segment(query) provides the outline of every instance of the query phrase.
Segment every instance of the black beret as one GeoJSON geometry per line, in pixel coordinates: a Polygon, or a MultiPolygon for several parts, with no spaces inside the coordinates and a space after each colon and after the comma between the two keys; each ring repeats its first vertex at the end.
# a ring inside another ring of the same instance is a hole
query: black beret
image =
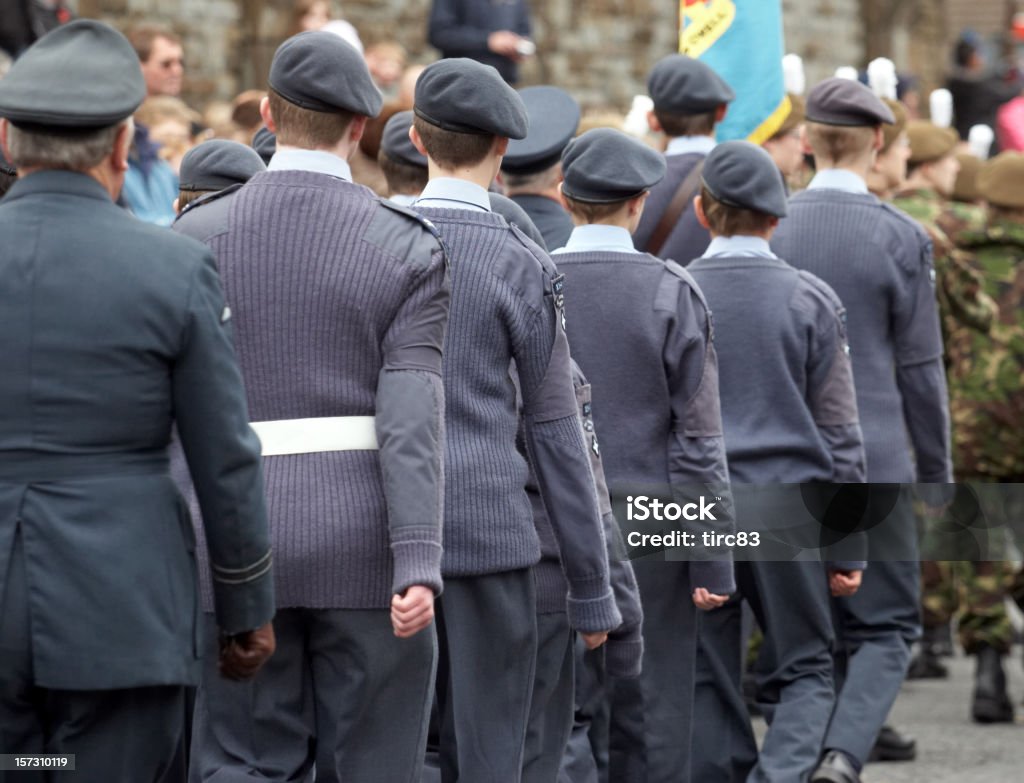
{"type": "Polygon", "coordinates": [[[267,166],[276,151],[276,135],[265,127],[261,127],[255,134],[252,141],[252,147],[263,161],[267,166]]]}
{"type": "Polygon", "coordinates": [[[352,46],[334,33],[322,31],[306,31],[293,36],[280,45],[273,58],[269,76],[269,86],[289,102],[308,110],[327,113],[346,111],[369,117],[376,117],[382,108],[383,97],[373,81],[363,56],[352,46]]]}
{"type": "Polygon", "coordinates": [[[581,116],[580,106],[575,99],[562,89],[551,86],[535,86],[525,88],[519,91],[529,116],[529,132],[525,139],[511,141],[502,163],[502,169],[512,174],[526,175],[542,171],[557,164],[565,147],[576,134],[581,116]]]}
{"type": "Polygon", "coordinates": [[[223,139],[214,139],[202,143],[188,151],[181,161],[179,177],[180,184],[179,188],[183,191],[219,191],[236,184],[245,183],[254,175],[266,170],[266,166],[256,151],[240,143],[223,139]]]}
{"type": "Polygon", "coordinates": [[[866,86],[857,81],[832,76],[814,86],[808,95],[806,109],[806,117],[808,121],[823,124],[841,126],[873,126],[881,124],[895,124],[895,117],[889,107],[866,86]]]}
{"type": "Polygon", "coordinates": [[[787,196],[782,174],[770,155],[761,147],[745,141],[729,141],[717,145],[705,159],[702,175],[702,184],[716,200],[726,205],[767,214],[782,218],[787,214],[787,196]]]}
{"type": "Polygon", "coordinates": [[[82,19],[56,28],[41,38],[15,62],[0,83],[0,115],[19,127],[98,129],[115,125],[132,114],[146,97],[146,87],[135,50],[123,35],[104,23],[82,19]]]}
{"type": "Polygon", "coordinates": [[[563,177],[562,192],[574,200],[591,203],[610,203],[627,200],[641,194],[663,179],[667,168],[664,156],[638,140],[620,131],[608,128],[600,128],[588,131],[569,143],[562,157],[563,177]]]}
{"type": "Polygon", "coordinates": [[[711,112],[721,105],[731,102],[735,97],[735,92],[716,72],[703,62],[681,54],[674,54],[661,59],[653,68],[648,78],[648,91],[656,110],[685,115],[701,114],[711,112]]]}
{"type": "Polygon", "coordinates": [[[481,135],[491,135],[513,139],[525,139],[529,128],[529,117],[521,96],[504,81],[495,68],[466,58],[452,58],[436,62],[427,67],[416,82],[414,97],[414,113],[428,123],[448,131],[481,135]]]}
{"type": "Polygon", "coordinates": [[[409,129],[413,122],[414,115],[412,111],[402,111],[393,115],[386,123],[381,137],[380,150],[389,157],[397,162],[426,169],[428,165],[427,158],[416,149],[409,137],[409,129]]]}

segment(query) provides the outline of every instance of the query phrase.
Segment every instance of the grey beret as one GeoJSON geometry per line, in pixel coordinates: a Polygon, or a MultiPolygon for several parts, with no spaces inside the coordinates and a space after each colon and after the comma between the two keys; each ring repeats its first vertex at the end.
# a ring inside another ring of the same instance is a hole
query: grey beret
{"type": "Polygon", "coordinates": [[[404,111],[394,114],[387,122],[383,130],[380,146],[381,151],[396,162],[426,169],[428,165],[427,158],[416,149],[409,137],[409,129],[413,122],[414,113],[410,111],[404,111]]]}
{"type": "Polygon", "coordinates": [[[703,62],[681,54],[674,54],[661,59],[653,68],[648,78],[648,91],[656,110],[678,114],[691,115],[711,112],[721,105],[731,102],[735,97],[735,92],[716,72],[703,62]]]}
{"type": "Polygon", "coordinates": [[[510,173],[524,175],[539,172],[557,164],[565,147],[576,134],[581,116],[580,106],[575,99],[562,89],[551,86],[536,86],[525,88],[519,91],[527,110],[529,118],[529,131],[525,139],[511,141],[502,163],[502,169],[510,173]]]}
{"type": "Polygon", "coordinates": [[[68,128],[95,129],[112,126],[130,116],[145,99],[146,89],[136,53],[126,38],[108,25],[94,20],[77,20],[56,28],[41,38],[15,62],[0,83],[0,115],[19,127],[68,128]]]}
{"type": "Polygon", "coordinates": [[[416,82],[414,97],[414,113],[428,123],[452,132],[522,139],[526,137],[529,126],[527,110],[520,95],[504,81],[495,68],[466,58],[451,58],[436,62],[427,67],[416,82]]]}
{"type": "Polygon", "coordinates": [[[563,177],[562,191],[565,195],[575,200],[591,203],[611,203],[630,199],[648,190],[666,176],[666,163],[663,155],[636,139],[620,131],[608,128],[600,128],[588,131],[569,143],[562,157],[563,177]]]}
{"type": "Polygon", "coordinates": [[[265,164],[269,165],[269,163],[276,151],[276,135],[265,127],[261,127],[255,134],[252,141],[252,147],[256,152],[265,164]]]}
{"type": "Polygon", "coordinates": [[[881,124],[895,124],[895,118],[890,108],[866,86],[857,81],[832,76],[814,86],[807,97],[806,112],[806,119],[811,122],[840,126],[873,126],[881,124]]]}
{"type": "Polygon", "coordinates": [[[729,206],[763,213],[782,218],[787,214],[787,196],[782,174],[770,155],[761,147],[745,141],[729,141],[716,146],[706,158],[702,172],[702,183],[709,193],[718,201],[729,206]]]}
{"type": "Polygon", "coordinates": [[[240,143],[223,139],[214,139],[202,143],[188,151],[181,161],[179,177],[180,184],[179,188],[183,191],[219,191],[236,184],[245,183],[254,175],[266,170],[266,166],[256,151],[240,143]]]}
{"type": "Polygon", "coordinates": [[[334,33],[321,31],[306,31],[289,38],[277,49],[272,62],[269,77],[269,86],[289,102],[308,110],[327,113],[345,111],[369,117],[377,117],[383,104],[382,95],[374,83],[362,55],[352,46],[334,33]]]}

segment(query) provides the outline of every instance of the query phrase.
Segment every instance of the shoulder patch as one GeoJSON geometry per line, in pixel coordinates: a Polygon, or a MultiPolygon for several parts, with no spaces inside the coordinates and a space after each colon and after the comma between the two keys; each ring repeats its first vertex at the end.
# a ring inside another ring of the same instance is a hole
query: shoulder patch
{"type": "Polygon", "coordinates": [[[442,253],[447,267],[449,259],[447,249],[439,231],[433,223],[413,210],[378,197],[377,204],[384,209],[377,211],[367,228],[364,239],[386,252],[419,268],[427,268],[434,253],[438,248],[442,253]]]}
{"type": "Polygon", "coordinates": [[[524,248],[537,260],[548,275],[553,277],[558,275],[557,266],[548,253],[529,237],[517,224],[511,223],[507,223],[509,231],[524,248]]]}
{"type": "Polygon", "coordinates": [[[698,283],[688,271],[682,266],[676,262],[671,260],[664,260],[663,263],[666,270],[673,276],[683,281],[694,293],[705,309],[710,312],[710,308],[698,283]]]}

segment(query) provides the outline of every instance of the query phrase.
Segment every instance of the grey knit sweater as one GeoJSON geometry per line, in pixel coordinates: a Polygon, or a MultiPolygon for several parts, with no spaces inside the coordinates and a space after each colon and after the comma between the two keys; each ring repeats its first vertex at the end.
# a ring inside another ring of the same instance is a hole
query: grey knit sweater
{"type": "Polygon", "coordinates": [[[447,448],[443,571],[446,577],[497,573],[533,566],[540,559],[540,548],[526,491],[527,463],[515,446],[519,420],[516,386],[509,372],[515,372],[522,391],[525,440],[563,558],[569,585],[568,613],[571,626],[583,631],[611,630],[622,622],[609,584],[607,556],[586,447],[578,418],[565,333],[560,321],[558,281],[551,278],[552,264],[543,251],[497,214],[445,208],[423,208],[419,211],[439,229],[450,255],[452,299],[444,352],[447,448]]]}
{"type": "MultiPolygon", "coordinates": [[[[378,438],[382,435],[378,395],[390,372],[404,371],[419,379],[422,399],[443,405],[439,359],[448,299],[445,260],[439,244],[414,215],[395,212],[365,188],[325,174],[297,171],[272,171],[257,175],[232,197],[226,227],[206,238],[215,253],[233,317],[235,343],[253,421],[345,416],[377,416],[378,438]]],[[[438,475],[434,494],[401,503],[387,471],[389,455],[383,450],[335,451],[263,458],[279,607],[348,608],[386,608],[393,594],[413,584],[427,584],[440,592],[441,484],[438,475]]]]}

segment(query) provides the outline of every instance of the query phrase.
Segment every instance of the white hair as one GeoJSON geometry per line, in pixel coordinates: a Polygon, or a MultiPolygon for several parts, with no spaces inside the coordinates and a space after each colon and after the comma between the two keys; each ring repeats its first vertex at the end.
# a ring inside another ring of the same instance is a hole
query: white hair
{"type": "Polygon", "coordinates": [[[50,132],[49,128],[45,131],[27,130],[8,123],[7,142],[11,163],[16,169],[35,168],[87,171],[98,165],[113,152],[116,136],[122,127],[128,126],[127,143],[131,142],[134,125],[131,117],[116,124],[96,130],[83,132],[78,130],[50,132]]]}

